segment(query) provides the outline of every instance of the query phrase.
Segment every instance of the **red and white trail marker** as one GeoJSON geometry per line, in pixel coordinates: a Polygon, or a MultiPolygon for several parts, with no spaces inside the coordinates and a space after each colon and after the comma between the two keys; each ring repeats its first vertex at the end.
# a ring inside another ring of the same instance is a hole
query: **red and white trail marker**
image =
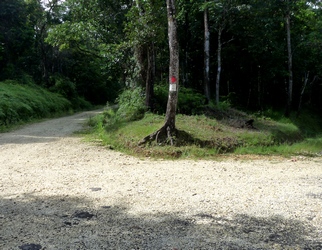
{"type": "Polygon", "coordinates": [[[177,81],[177,80],[175,76],[171,76],[170,81],[170,90],[171,92],[175,92],[177,89],[177,83],[176,85],[177,81]]]}

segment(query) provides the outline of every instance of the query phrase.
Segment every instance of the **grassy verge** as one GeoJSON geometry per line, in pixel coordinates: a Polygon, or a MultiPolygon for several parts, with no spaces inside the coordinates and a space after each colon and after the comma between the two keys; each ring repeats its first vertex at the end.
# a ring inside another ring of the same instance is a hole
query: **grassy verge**
{"type": "Polygon", "coordinates": [[[0,131],[6,131],[15,126],[38,119],[56,116],[71,112],[72,108],[72,104],[68,100],[57,94],[52,93],[34,85],[21,85],[14,81],[8,81],[0,82],[0,131]]]}
{"type": "Polygon", "coordinates": [[[213,158],[223,154],[240,154],[281,155],[285,156],[296,155],[306,155],[313,156],[322,154],[322,147],[321,120],[312,114],[304,115],[299,119],[293,117],[286,119],[281,116],[279,118],[266,115],[257,116],[253,115],[248,115],[232,109],[224,112],[227,114],[217,118],[209,114],[195,116],[177,115],[176,121],[178,132],[175,140],[177,146],[158,145],[155,143],[141,147],[138,146],[138,142],[147,135],[159,129],[163,124],[164,120],[164,116],[147,113],[141,120],[133,121],[117,120],[113,110],[109,109],[102,114],[91,119],[88,124],[93,128],[89,131],[88,139],[97,141],[110,148],[133,155],[141,157],[170,158],[191,158],[195,159],[206,158],[213,158]],[[254,128],[246,128],[240,125],[244,121],[250,118],[254,119],[254,128]]]}

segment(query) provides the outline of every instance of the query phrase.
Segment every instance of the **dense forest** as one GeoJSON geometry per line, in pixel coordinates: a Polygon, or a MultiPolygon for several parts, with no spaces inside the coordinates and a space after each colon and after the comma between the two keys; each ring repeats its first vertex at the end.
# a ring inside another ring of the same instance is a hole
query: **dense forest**
{"type": "MultiPolygon", "coordinates": [[[[0,81],[11,79],[18,80],[23,84],[31,79],[38,85],[61,94],[69,99],[79,96],[95,104],[103,104],[114,101],[124,89],[142,88],[146,107],[152,111],[165,112],[166,107],[161,105],[160,93],[168,90],[169,56],[166,1],[160,0],[49,0],[0,0],[0,81]]],[[[304,107],[320,112],[322,107],[322,1],[288,0],[176,0],[176,15],[180,53],[180,81],[181,95],[202,96],[202,104],[211,103],[218,105],[225,103],[243,109],[258,111],[270,108],[283,109],[287,117],[291,111],[299,111],[304,107]]],[[[182,110],[183,113],[191,113],[191,110],[182,110]]]]}

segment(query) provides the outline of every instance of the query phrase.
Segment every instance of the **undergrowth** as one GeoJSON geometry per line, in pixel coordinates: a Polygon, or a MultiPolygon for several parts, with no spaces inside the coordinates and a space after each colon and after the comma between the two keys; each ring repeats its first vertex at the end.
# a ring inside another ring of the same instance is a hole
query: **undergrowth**
{"type": "Polygon", "coordinates": [[[35,85],[19,84],[16,81],[8,80],[0,83],[0,131],[5,131],[11,126],[37,119],[49,117],[54,115],[66,113],[73,108],[70,101],[57,94],[52,93],[41,88],[35,85]]]}
{"type": "Polygon", "coordinates": [[[92,128],[88,138],[95,140],[108,147],[129,154],[141,157],[170,158],[192,158],[196,159],[205,158],[212,158],[222,154],[239,154],[282,155],[287,156],[300,154],[309,156],[322,155],[322,149],[321,120],[312,114],[298,118],[293,117],[286,119],[278,119],[264,115],[259,116],[251,115],[232,109],[218,110],[213,113],[218,114],[220,118],[216,118],[215,115],[196,115],[187,115],[179,114],[176,118],[177,133],[175,137],[175,146],[153,143],[142,147],[138,146],[139,141],[147,135],[152,133],[161,127],[164,122],[164,116],[149,113],[145,113],[143,118],[135,120],[122,120],[118,115],[118,109],[107,108],[104,113],[90,120],[92,128]],[[240,122],[244,121],[251,118],[254,120],[253,128],[239,126],[240,122]],[[310,126],[306,126],[307,122],[310,122],[310,126]]]}

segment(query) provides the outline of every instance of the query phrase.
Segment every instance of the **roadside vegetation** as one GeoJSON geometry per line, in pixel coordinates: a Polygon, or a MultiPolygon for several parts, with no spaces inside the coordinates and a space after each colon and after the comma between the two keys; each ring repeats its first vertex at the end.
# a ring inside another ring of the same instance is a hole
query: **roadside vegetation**
{"type": "Polygon", "coordinates": [[[322,1],[273,1],[269,0],[229,1],[166,1],[94,0],[90,1],[70,0],[40,1],[34,0],[0,1],[0,60],[0,132],[22,123],[71,112],[109,103],[104,113],[90,121],[92,137],[109,147],[135,155],[168,158],[188,157],[192,158],[209,157],[225,154],[280,154],[284,155],[301,154],[313,156],[321,154],[322,62],[322,1]]]}
{"type": "MultiPolygon", "coordinates": [[[[198,106],[199,95],[179,95],[178,109],[188,111],[190,103],[194,105],[195,113],[184,112],[176,116],[177,132],[174,141],[176,146],[170,146],[165,142],[153,142],[143,146],[139,144],[143,138],[159,128],[164,122],[164,116],[158,109],[155,113],[144,111],[144,99],[138,88],[134,91],[125,91],[118,100],[118,106],[107,105],[103,113],[89,120],[87,134],[87,139],[98,143],[108,148],[140,157],[167,158],[187,158],[200,159],[211,158],[227,154],[237,154],[276,155],[289,156],[294,155],[317,156],[322,155],[322,119],[312,111],[306,110],[298,119],[295,114],[286,119],[282,111],[276,111],[269,109],[260,113],[246,113],[230,107],[229,103],[223,101],[219,106],[213,105],[203,105],[200,101],[198,106]],[[254,121],[251,125],[245,123],[248,121],[254,121]]],[[[162,98],[162,92],[157,91],[155,99],[162,98]]],[[[182,90],[188,92],[190,90],[182,90]]]]}
{"type": "Polygon", "coordinates": [[[15,80],[8,80],[0,83],[0,132],[6,131],[18,125],[44,118],[53,117],[66,114],[70,114],[76,110],[90,107],[89,103],[79,98],[69,101],[60,94],[51,92],[33,84],[31,81],[26,84],[21,84],[15,80]]]}

